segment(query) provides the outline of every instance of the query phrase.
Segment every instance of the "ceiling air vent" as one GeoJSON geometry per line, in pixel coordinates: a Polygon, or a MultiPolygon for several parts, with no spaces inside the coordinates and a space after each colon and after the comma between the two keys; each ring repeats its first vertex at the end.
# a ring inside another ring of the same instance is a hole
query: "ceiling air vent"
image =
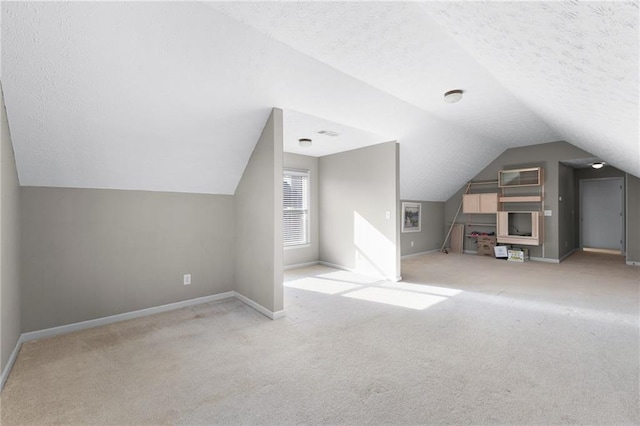
{"type": "Polygon", "coordinates": [[[321,130],[316,133],[328,136],[335,137],[339,136],[341,134],[332,131],[326,130],[321,130]]]}

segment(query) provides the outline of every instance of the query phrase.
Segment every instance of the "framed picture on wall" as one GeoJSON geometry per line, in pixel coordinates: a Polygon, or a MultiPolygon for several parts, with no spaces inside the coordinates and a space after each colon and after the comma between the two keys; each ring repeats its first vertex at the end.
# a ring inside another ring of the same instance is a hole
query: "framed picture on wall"
{"type": "Polygon", "coordinates": [[[407,202],[402,202],[402,233],[413,232],[420,232],[421,228],[421,203],[407,202]]]}

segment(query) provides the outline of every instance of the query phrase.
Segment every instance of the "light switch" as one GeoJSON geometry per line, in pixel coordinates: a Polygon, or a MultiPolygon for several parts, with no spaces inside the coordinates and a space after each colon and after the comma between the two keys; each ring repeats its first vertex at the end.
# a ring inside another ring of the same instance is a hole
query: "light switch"
{"type": "Polygon", "coordinates": [[[386,219],[390,219],[391,217],[391,213],[390,211],[386,211],[385,215],[386,219]]]}
{"type": "Polygon", "coordinates": [[[544,216],[552,216],[552,210],[544,210],[544,216]]]}

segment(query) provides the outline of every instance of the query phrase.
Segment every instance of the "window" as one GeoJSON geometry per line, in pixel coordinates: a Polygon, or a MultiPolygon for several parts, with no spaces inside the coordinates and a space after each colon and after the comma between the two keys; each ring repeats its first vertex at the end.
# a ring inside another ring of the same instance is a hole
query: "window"
{"type": "Polygon", "coordinates": [[[285,170],[283,176],[283,243],[285,247],[304,245],[309,244],[309,171],[303,171],[285,170]]]}

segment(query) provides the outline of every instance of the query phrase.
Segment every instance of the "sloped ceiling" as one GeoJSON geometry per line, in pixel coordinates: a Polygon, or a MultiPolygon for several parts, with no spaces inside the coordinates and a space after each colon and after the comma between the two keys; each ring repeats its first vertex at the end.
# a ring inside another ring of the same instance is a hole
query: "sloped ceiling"
{"type": "Polygon", "coordinates": [[[2,2],[2,81],[21,185],[131,189],[222,194],[233,193],[269,113],[274,106],[293,111],[290,135],[299,135],[305,122],[311,131],[334,121],[375,143],[381,138],[400,141],[402,199],[445,200],[506,148],[554,141],[563,139],[634,175],[640,175],[640,151],[638,133],[638,3],[453,3],[307,2],[232,3],[168,2],[42,3],[2,2]],[[442,93],[455,87],[465,90],[465,98],[455,105],[442,102],[442,93]],[[315,125],[308,117],[320,117],[315,125]]]}

